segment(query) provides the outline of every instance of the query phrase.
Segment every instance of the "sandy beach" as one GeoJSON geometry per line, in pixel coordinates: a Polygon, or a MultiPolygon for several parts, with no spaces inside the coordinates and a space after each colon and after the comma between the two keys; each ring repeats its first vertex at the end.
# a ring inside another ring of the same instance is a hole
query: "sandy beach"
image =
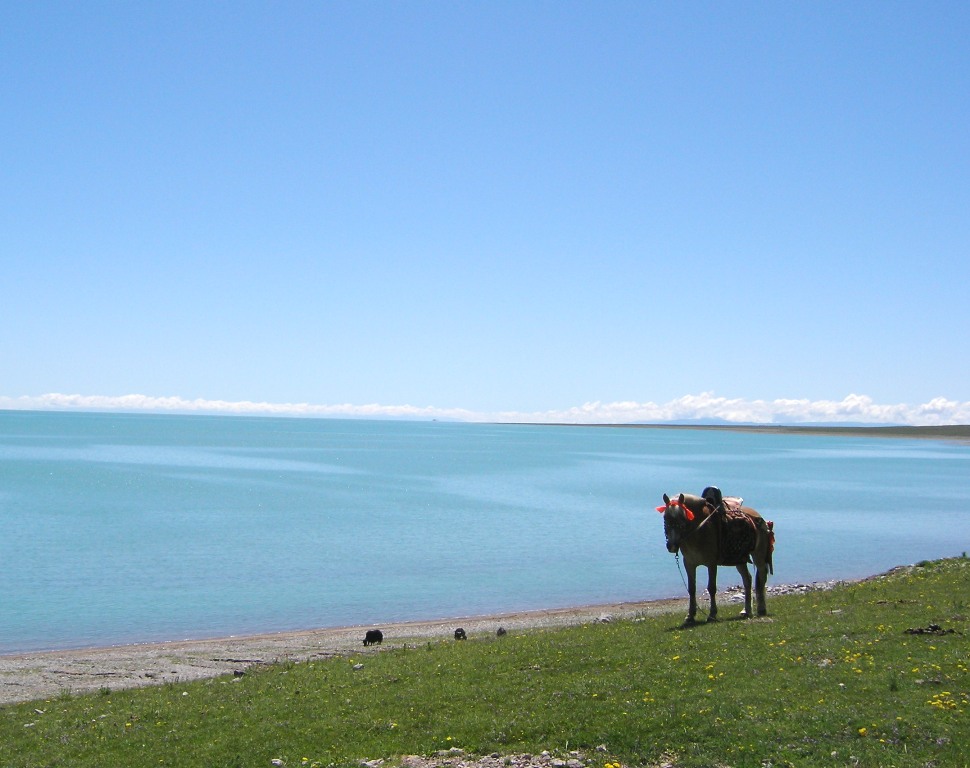
{"type": "Polygon", "coordinates": [[[166,683],[182,682],[242,672],[253,666],[288,661],[304,661],[337,655],[375,653],[378,649],[439,640],[453,640],[455,628],[462,627],[469,637],[495,635],[500,627],[511,633],[527,629],[551,628],[624,618],[686,611],[686,598],[666,599],[436,620],[373,625],[385,634],[382,646],[363,647],[362,641],[368,626],[321,629],[250,636],[45,652],[0,656],[0,705],[23,701],[48,699],[66,693],[80,693],[107,688],[112,690],[166,683]]]}
{"type": "Polygon", "coordinates": [[[557,425],[562,426],[608,427],[638,429],[662,429],[792,434],[860,437],[944,440],[961,442],[965,443],[970,442],[970,425],[904,426],[897,426],[777,425],[773,424],[757,425],[721,424],[712,425],[704,424],[587,424],[585,425],[557,425]]]}

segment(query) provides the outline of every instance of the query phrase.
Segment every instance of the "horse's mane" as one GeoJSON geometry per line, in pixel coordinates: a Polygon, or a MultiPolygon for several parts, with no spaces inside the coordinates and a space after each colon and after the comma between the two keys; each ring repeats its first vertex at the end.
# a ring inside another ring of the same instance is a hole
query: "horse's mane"
{"type": "Polygon", "coordinates": [[[684,493],[684,502],[695,514],[703,512],[707,504],[706,500],[694,494],[684,493]]]}

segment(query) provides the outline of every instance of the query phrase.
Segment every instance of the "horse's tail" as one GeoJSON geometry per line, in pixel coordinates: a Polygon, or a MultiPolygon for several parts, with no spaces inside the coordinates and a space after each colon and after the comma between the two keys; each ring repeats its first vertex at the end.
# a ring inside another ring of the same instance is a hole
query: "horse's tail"
{"type": "Polygon", "coordinates": [[[775,538],[773,528],[773,522],[766,520],[759,515],[749,518],[757,533],[757,540],[753,546],[752,553],[756,550],[764,552],[764,562],[767,568],[768,574],[773,574],[773,554],[775,538]]]}

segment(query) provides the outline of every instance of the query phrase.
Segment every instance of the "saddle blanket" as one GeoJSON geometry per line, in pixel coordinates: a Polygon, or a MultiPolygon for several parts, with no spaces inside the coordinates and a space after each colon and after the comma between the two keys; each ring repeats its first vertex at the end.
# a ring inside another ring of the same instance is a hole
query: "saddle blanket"
{"type": "Polygon", "coordinates": [[[739,565],[749,562],[749,557],[757,542],[757,532],[753,520],[741,511],[741,499],[725,498],[723,502],[724,506],[724,512],[721,529],[721,559],[724,565],[739,565]]]}

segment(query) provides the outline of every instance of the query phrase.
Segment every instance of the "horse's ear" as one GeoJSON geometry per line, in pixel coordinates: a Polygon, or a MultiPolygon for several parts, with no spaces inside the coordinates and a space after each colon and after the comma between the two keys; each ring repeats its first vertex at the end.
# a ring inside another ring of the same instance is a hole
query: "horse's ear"
{"type": "Polygon", "coordinates": [[[685,501],[685,494],[681,493],[679,497],[678,503],[681,508],[684,512],[685,518],[689,521],[693,521],[694,517],[692,510],[686,506],[685,501]]]}
{"type": "Polygon", "coordinates": [[[670,500],[667,494],[665,492],[663,495],[663,499],[665,503],[665,505],[669,506],[670,502],[670,500]]]}

